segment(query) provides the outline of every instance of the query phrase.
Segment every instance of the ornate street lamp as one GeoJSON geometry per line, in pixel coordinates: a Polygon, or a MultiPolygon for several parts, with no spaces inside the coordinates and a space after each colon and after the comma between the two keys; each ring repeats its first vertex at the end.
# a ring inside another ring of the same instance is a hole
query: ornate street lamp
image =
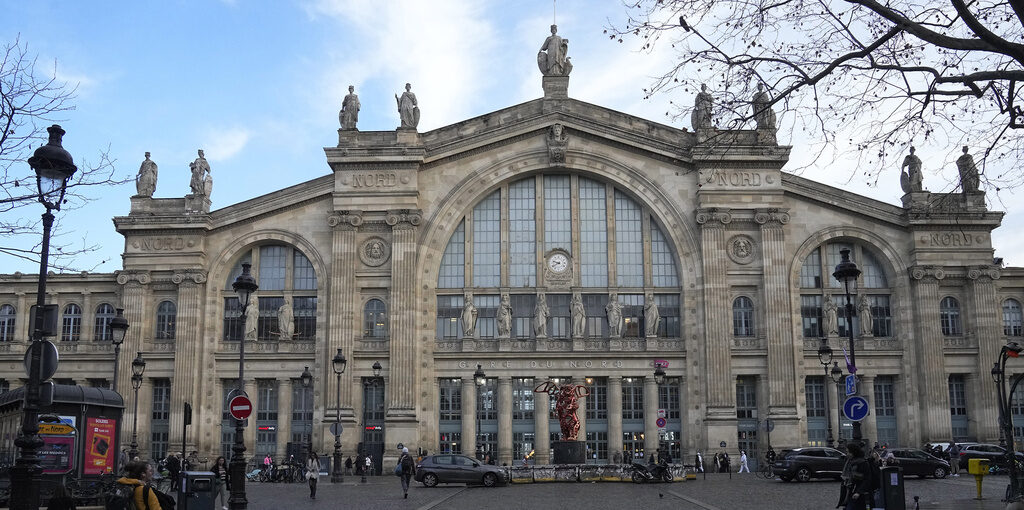
{"type": "MultiPolygon", "coordinates": [[[[300,378],[301,383],[304,389],[303,394],[302,405],[303,413],[306,414],[306,398],[307,390],[312,386],[313,377],[308,366],[305,366],[300,378]]],[[[312,455],[312,416],[310,419],[307,430],[309,431],[307,446],[309,450],[308,454],[312,455]]]]}
{"type": "Polygon", "coordinates": [[[657,362],[655,363],[656,369],[655,367],[654,375],[655,381],[658,386],[662,385],[664,382],[666,377],[666,373],[663,367],[663,364],[657,362]]]}
{"type": "Polygon", "coordinates": [[[376,384],[376,379],[380,378],[382,370],[382,365],[376,360],[372,366],[372,371],[374,379],[374,383],[376,384]]]}
{"type": "MultiPolygon", "coordinates": [[[[844,285],[846,300],[846,326],[849,342],[849,370],[851,374],[856,375],[855,342],[853,328],[854,307],[851,296],[851,289],[856,287],[857,280],[861,273],[856,264],[849,259],[850,251],[847,247],[840,250],[841,259],[832,276],[844,285]]],[[[860,421],[853,421],[853,441],[862,447],[862,433],[860,421]]],[[[859,389],[855,387],[853,395],[859,395],[859,389]]]]}
{"type": "Polygon", "coordinates": [[[830,390],[827,384],[829,376],[829,366],[833,361],[833,352],[826,337],[822,337],[818,352],[819,363],[823,366],[825,377],[824,391],[825,403],[825,414],[827,425],[827,446],[834,447],[834,441],[833,430],[829,413],[830,415],[829,394],[830,390]]]}
{"type": "Polygon", "coordinates": [[[831,379],[835,382],[837,393],[837,420],[836,424],[837,430],[837,443],[844,443],[845,439],[842,438],[841,431],[842,418],[841,413],[842,406],[839,397],[841,390],[840,384],[843,378],[843,372],[838,366],[838,361],[834,361],[830,374],[831,379]]]}
{"type": "Polygon", "coordinates": [[[32,333],[32,344],[29,349],[29,371],[25,389],[25,395],[21,431],[14,444],[19,448],[19,458],[11,469],[11,510],[38,509],[40,504],[39,494],[42,470],[37,453],[44,443],[38,436],[38,420],[40,404],[40,386],[44,382],[41,370],[45,298],[50,236],[54,217],[51,210],[59,210],[63,202],[68,181],[77,170],[72,157],[62,146],[62,136],[66,133],[58,124],[47,128],[49,139],[47,144],[36,149],[27,162],[36,174],[37,180],[38,199],[47,209],[42,216],[43,232],[41,248],[36,311],[32,333]]]}
{"type": "Polygon", "coordinates": [[[124,309],[119,307],[116,311],[116,316],[108,323],[112,333],[112,344],[114,348],[115,359],[114,363],[113,386],[114,391],[118,391],[119,371],[119,357],[120,349],[126,337],[126,332],[129,327],[129,323],[123,316],[124,309]]]}
{"type": "Polygon", "coordinates": [[[132,374],[131,381],[134,392],[132,438],[130,446],[129,455],[130,460],[134,460],[138,455],[137,427],[138,409],[138,392],[142,384],[146,363],[142,356],[141,352],[137,352],[137,357],[131,362],[132,374]]]}
{"type": "MultiPolygon", "coordinates": [[[[247,500],[245,488],[245,460],[244,456],[246,449],[244,443],[243,434],[245,425],[243,420],[235,420],[235,432],[229,469],[231,482],[231,491],[228,503],[231,510],[247,510],[247,500]]],[[[237,295],[241,309],[241,317],[245,318],[252,294],[258,290],[258,284],[250,272],[252,264],[242,263],[242,272],[231,285],[237,295]]],[[[237,395],[244,395],[244,377],[245,339],[244,334],[239,342],[239,371],[237,395]]]]}
{"type": "MultiPolygon", "coordinates": [[[[478,364],[476,369],[473,375],[475,383],[477,387],[477,395],[478,407],[483,410],[482,393],[482,389],[486,383],[486,375],[482,369],[482,365],[478,364]]],[[[476,447],[478,460],[482,460],[482,445],[480,440],[481,438],[481,412],[476,412],[476,447]]]]}
{"type": "Polygon", "coordinates": [[[348,361],[342,353],[342,349],[340,347],[332,360],[332,368],[336,376],[337,381],[336,404],[336,428],[333,458],[333,467],[331,479],[331,483],[339,483],[343,482],[342,459],[340,435],[341,431],[340,410],[341,376],[344,372],[348,361]]]}
{"type": "Polygon", "coordinates": [[[1009,485],[1007,489],[1007,501],[1020,501],[1024,495],[1021,494],[1023,488],[1019,483],[1014,441],[1011,405],[1014,391],[1023,378],[1018,375],[1011,386],[1009,393],[1006,392],[1006,364],[1009,358],[1019,358],[1024,348],[1020,344],[1011,341],[1001,348],[999,357],[990,372],[997,387],[997,394],[1001,442],[1000,446],[1005,446],[1006,463],[1009,471],[1009,485]]]}

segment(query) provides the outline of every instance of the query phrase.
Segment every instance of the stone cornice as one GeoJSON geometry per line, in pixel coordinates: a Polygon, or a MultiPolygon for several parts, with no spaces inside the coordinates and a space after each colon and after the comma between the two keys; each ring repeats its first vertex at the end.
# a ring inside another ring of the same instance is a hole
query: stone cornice
{"type": "Polygon", "coordinates": [[[782,172],[784,194],[793,195],[801,199],[819,203],[835,209],[885,222],[895,226],[906,227],[907,221],[903,214],[903,208],[886,203],[795,175],[782,172]]]}

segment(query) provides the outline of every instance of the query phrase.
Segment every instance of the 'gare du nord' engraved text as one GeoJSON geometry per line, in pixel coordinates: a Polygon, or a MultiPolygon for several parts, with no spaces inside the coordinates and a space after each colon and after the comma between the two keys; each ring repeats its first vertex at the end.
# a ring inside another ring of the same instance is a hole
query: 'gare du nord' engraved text
{"type": "Polygon", "coordinates": [[[166,251],[183,250],[185,247],[185,242],[183,238],[179,237],[153,237],[151,238],[143,238],[140,242],[140,249],[148,251],[166,251]]]}
{"type": "Polygon", "coordinates": [[[930,244],[940,246],[950,246],[954,247],[967,246],[972,246],[975,240],[972,235],[960,233],[950,233],[936,233],[930,234],[929,240],[930,244]]]}
{"type": "Polygon", "coordinates": [[[762,178],[760,174],[756,172],[719,172],[716,174],[717,180],[717,184],[723,186],[727,185],[741,187],[756,187],[762,185],[762,178]]]}
{"type": "Polygon", "coordinates": [[[398,183],[397,173],[393,172],[377,172],[375,173],[369,173],[353,174],[351,178],[351,183],[354,188],[373,187],[396,187],[398,183]]]}

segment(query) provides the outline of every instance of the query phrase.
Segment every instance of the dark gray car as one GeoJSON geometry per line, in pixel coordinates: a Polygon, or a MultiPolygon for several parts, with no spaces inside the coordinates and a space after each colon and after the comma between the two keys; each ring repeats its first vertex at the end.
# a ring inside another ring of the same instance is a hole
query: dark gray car
{"type": "Polygon", "coordinates": [[[489,487],[504,483],[505,479],[504,471],[499,467],[485,464],[466,456],[454,454],[428,455],[416,467],[415,480],[420,482],[429,487],[435,486],[439,483],[454,483],[479,484],[489,487]]]}
{"type": "Polygon", "coordinates": [[[929,476],[933,476],[937,479],[946,477],[950,471],[950,466],[947,461],[936,457],[916,448],[893,448],[889,449],[896,461],[898,466],[902,468],[905,476],[916,475],[922,477],[929,476]]]}
{"type": "Polygon", "coordinates": [[[846,459],[846,455],[835,449],[826,447],[804,447],[799,448],[783,450],[778,456],[774,466],[774,472],[782,481],[787,482],[794,479],[804,483],[812,478],[829,478],[840,479],[846,459]]]}

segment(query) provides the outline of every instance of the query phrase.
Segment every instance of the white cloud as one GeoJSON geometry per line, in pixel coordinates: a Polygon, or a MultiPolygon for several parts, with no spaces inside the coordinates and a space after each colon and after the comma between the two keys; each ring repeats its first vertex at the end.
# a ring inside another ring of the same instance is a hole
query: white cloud
{"type": "Polygon", "coordinates": [[[202,138],[204,142],[203,147],[206,158],[211,161],[224,161],[230,159],[242,151],[252,136],[251,132],[247,129],[234,127],[236,128],[213,129],[209,130],[202,138]]]}

